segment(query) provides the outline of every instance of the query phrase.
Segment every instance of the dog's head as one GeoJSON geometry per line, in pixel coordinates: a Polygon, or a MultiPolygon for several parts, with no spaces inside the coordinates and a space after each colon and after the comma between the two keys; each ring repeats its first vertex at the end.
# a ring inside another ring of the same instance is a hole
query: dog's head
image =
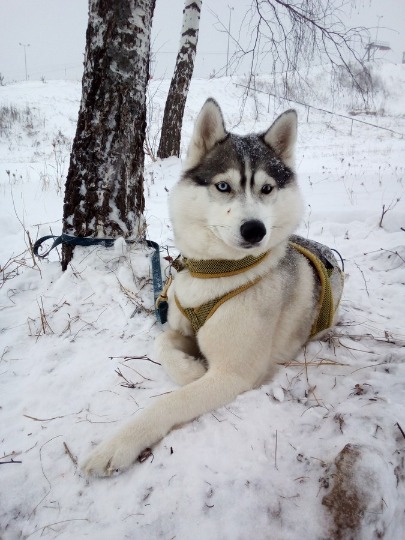
{"type": "Polygon", "coordinates": [[[213,99],[207,99],[197,119],[181,179],[172,191],[170,199],[171,215],[177,246],[185,256],[202,259],[217,258],[240,259],[248,254],[259,255],[287,238],[296,228],[302,216],[302,203],[294,171],[294,151],[297,128],[297,116],[294,110],[285,111],[264,134],[240,136],[226,132],[221,110],[213,99]]]}

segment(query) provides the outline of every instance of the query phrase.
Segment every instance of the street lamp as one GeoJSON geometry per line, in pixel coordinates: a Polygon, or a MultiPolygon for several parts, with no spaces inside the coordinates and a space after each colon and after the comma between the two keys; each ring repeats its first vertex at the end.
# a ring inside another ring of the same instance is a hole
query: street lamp
{"type": "Polygon", "coordinates": [[[25,68],[26,81],[28,80],[27,65],[26,52],[26,48],[30,46],[30,44],[26,44],[20,43],[18,44],[24,48],[24,52],[25,68]]]}
{"type": "Polygon", "coordinates": [[[227,49],[226,71],[226,77],[228,74],[229,54],[229,46],[230,38],[231,20],[231,14],[234,8],[228,5],[229,13],[228,30],[227,49]]]}

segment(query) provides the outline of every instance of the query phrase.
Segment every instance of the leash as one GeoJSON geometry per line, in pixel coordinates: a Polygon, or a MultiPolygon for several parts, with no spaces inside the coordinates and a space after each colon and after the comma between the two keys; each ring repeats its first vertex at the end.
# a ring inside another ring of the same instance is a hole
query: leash
{"type": "Polygon", "coordinates": [[[76,237],[63,233],[59,236],[53,235],[49,235],[42,237],[35,242],[33,247],[34,255],[40,258],[45,258],[54,248],[63,243],[69,245],[78,246],[76,245],[82,246],[101,245],[107,247],[111,247],[114,243],[114,239],[99,238],[85,237],[76,237]],[[42,243],[52,238],[55,239],[53,243],[49,249],[45,252],[40,254],[39,249],[42,243]]]}
{"type": "MultiPolygon", "coordinates": [[[[65,244],[73,246],[91,246],[95,245],[107,247],[113,246],[116,239],[104,238],[82,237],[77,237],[63,233],[59,236],[53,235],[49,235],[42,237],[36,241],[33,247],[34,255],[40,258],[44,258],[55,248],[61,244],[65,244]],[[39,250],[42,244],[49,239],[54,239],[50,248],[43,253],[39,254],[39,250]]],[[[161,272],[160,259],[160,247],[156,242],[145,239],[143,241],[146,245],[154,250],[151,259],[153,288],[154,294],[155,315],[158,321],[163,325],[167,320],[168,305],[166,293],[168,285],[164,291],[161,272]]],[[[129,244],[136,242],[133,240],[125,240],[129,244]]]]}

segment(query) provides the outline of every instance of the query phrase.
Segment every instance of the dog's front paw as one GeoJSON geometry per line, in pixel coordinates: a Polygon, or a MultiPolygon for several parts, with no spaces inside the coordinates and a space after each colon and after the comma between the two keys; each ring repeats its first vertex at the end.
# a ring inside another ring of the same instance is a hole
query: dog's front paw
{"type": "Polygon", "coordinates": [[[119,435],[102,443],[92,451],[82,466],[83,471],[88,475],[101,476],[110,476],[115,473],[118,473],[128,468],[137,458],[141,451],[134,441],[129,440],[124,436],[119,435]]]}

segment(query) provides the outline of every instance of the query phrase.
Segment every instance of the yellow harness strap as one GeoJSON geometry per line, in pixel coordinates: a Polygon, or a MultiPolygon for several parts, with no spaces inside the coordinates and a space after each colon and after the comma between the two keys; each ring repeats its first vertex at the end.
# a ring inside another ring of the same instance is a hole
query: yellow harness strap
{"type": "Polygon", "coordinates": [[[210,260],[197,260],[184,257],[182,262],[185,268],[186,266],[193,277],[204,279],[225,277],[237,275],[245,271],[254,267],[260,263],[268,256],[269,251],[256,257],[251,255],[248,256],[242,259],[234,260],[220,260],[216,259],[210,260]]]}
{"type": "MultiPolygon", "coordinates": [[[[318,316],[313,324],[310,337],[314,336],[332,325],[335,309],[330,278],[330,274],[323,263],[314,253],[298,244],[290,241],[289,245],[295,249],[309,260],[320,278],[321,290],[318,306],[319,311],[318,316]]],[[[244,285],[222,296],[209,301],[195,308],[183,308],[175,294],[175,301],[177,306],[181,312],[190,322],[194,332],[196,333],[224,302],[249,288],[259,282],[262,278],[262,276],[255,280],[244,285]]],[[[203,277],[201,274],[197,277],[203,277]]],[[[204,277],[213,277],[211,275],[204,277]]]]}
{"type": "Polygon", "coordinates": [[[263,278],[259,277],[253,281],[243,285],[240,287],[229,292],[221,297],[218,297],[195,308],[183,308],[175,294],[175,301],[177,306],[182,313],[190,322],[194,332],[197,333],[198,331],[203,325],[215,312],[223,303],[240,293],[248,289],[260,281],[263,278]]]}
{"type": "Polygon", "coordinates": [[[319,313],[312,327],[310,337],[314,336],[318,333],[328,328],[332,325],[335,311],[334,303],[330,278],[328,271],[323,263],[314,253],[298,244],[290,242],[291,246],[307,258],[311,263],[319,276],[321,287],[321,291],[318,305],[319,313]]]}

